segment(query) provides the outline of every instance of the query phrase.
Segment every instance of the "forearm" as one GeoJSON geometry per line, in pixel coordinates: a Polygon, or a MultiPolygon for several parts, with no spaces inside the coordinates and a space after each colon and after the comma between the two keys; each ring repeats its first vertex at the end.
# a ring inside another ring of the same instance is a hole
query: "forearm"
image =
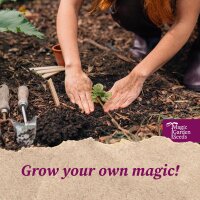
{"type": "Polygon", "coordinates": [[[79,54],[77,37],[78,21],[78,13],[80,6],[81,5],[73,5],[70,1],[68,4],[66,0],[62,0],[59,9],[57,17],[57,33],[60,45],[61,45],[63,56],[65,61],[65,65],[68,67],[72,66],[78,69],[81,69],[81,64],[79,54]]]}
{"type": "Polygon", "coordinates": [[[149,76],[168,62],[171,58],[175,56],[179,50],[183,47],[188,40],[191,34],[194,27],[190,27],[188,30],[188,27],[184,24],[179,23],[181,24],[173,26],[171,29],[161,40],[158,44],[147,56],[141,63],[136,66],[136,69],[140,70],[143,74],[143,75],[148,77],[149,76]]]}
{"type": "Polygon", "coordinates": [[[147,77],[149,76],[158,69],[168,62],[185,44],[188,40],[192,32],[193,31],[198,19],[200,10],[200,0],[190,0],[192,1],[184,0],[177,0],[176,18],[174,24],[168,32],[161,40],[158,44],[141,63],[137,65],[135,69],[132,71],[140,71],[143,75],[147,77]]]}

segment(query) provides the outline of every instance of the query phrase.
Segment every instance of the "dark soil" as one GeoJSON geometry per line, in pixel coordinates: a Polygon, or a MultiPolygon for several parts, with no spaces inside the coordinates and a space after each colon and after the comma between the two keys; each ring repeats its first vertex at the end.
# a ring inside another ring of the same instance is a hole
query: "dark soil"
{"type": "Polygon", "coordinates": [[[16,141],[16,136],[14,130],[14,129],[10,120],[5,120],[7,121],[1,121],[0,124],[1,132],[1,136],[0,140],[1,140],[0,144],[6,149],[11,150],[17,150],[18,148],[18,144],[14,141],[16,141]]]}
{"type": "MultiPolygon", "coordinates": [[[[111,143],[118,141],[124,136],[112,124],[110,119],[103,111],[101,106],[97,105],[94,113],[88,116],[81,113],[77,106],[70,103],[65,93],[64,82],[64,74],[61,73],[53,77],[53,81],[56,87],[61,103],[61,107],[57,109],[54,105],[53,100],[45,80],[32,72],[27,68],[52,65],[56,64],[50,48],[57,43],[55,24],[56,14],[58,6],[58,1],[47,0],[39,1],[34,0],[24,3],[31,12],[39,14],[39,18],[37,18],[32,21],[46,36],[46,40],[40,40],[22,35],[16,35],[9,33],[0,34],[0,84],[5,83],[9,86],[11,95],[10,104],[11,109],[10,118],[18,121],[22,121],[22,116],[17,107],[17,87],[25,83],[29,87],[30,91],[28,114],[29,120],[36,115],[38,119],[37,134],[34,146],[48,146],[52,147],[58,145],[63,141],[70,140],[77,140],[92,137],[102,142],[111,143]]],[[[128,108],[112,112],[113,116],[123,128],[129,129],[133,135],[137,135],[140,139],[154,135],[159,135],[161,130],[160,125],[162,118],[174,117],[183,118],[200,118],[200,94],[188,90],[182,86],[182,79],[184,70],[186,66],[187,55],[187,51],[182,51],[176,58],[176,59],[150,77],[146,82],[139,98],[128,108]]],[[[103,13],[92,16],[88,16],[87,11],[89,7],[89,1],[85,1],[79,21],[79,40],[90,39],[80,44],[80,51],[83,68],[90,77],[94,83],[103,83],[107,90],[111,88],[115,81],[127,75],[137,63],[135,60],[133,63],[123,61],[112,52],[116,52],[128,58],[130,57],[129,50],[133,38],[132,34],[119,27],[111,18],[109,14],[103,13]],[[108,52],[88,42],[90,40],[94,41],[112,50],[108,52]]],[[[18,150],[21,146],[16,143],[16,139],[12,129],[6,129],[7,124],[1,124],[3,143],[0,145],[4,148],[14,150],[18,150]]],[[[4,8],[19,8],[23,2],[15,4],[4,4],[4,8]]]]}

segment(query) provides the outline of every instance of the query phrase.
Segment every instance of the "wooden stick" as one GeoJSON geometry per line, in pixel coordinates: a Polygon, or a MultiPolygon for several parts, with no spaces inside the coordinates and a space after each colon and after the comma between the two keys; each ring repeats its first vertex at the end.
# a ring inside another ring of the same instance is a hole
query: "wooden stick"
{"type": "Polygon", "coordinates": [[[47,73],[42,75],[43,78],[48,78],[61,72],[50,72],[52,73],[47,73]]]}
{"type": "Polygon", "coordinates": [[[28,68],[31,70],[37,71],[41,70],[50,69],[61,68],[65,68],[62,66],[46,66],[42,67],[38,67],[28,68]]]}
{"type": "Polygon", "coordinates": [[[32,70],[37,71],[45,69],[50,69],[61,68],[65,68],[62,66],[46,66],[42,67],[31,67],[28,69],[32,70]]]}
{"type": "Polygon", "coordinates": [[[38,74],[43,74],[47,73],[58,72],[65,71],[65,68],[57,68],[53,69],[41,70],[37,71],[38,74]]]}
{"type": "Polygon", "coordinates": [[[6,121],[7,116],[5,112],[2,113],[3,117],[3,121],[6,121]]]}
{"type": "Polygon", "coordinates": [[[55,104],[57,108],[58,107],[60,106],[60,102],[58,96],[53,82],[51,78],[47,81],[47,82],[49,86],[51,93],[52,96],[55,104]]]}

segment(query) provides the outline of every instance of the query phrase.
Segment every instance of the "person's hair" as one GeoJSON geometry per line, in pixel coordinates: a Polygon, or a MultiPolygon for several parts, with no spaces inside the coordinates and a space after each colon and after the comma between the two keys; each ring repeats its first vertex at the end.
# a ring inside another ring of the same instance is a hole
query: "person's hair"
{"type": "MultiPolygon", "coordinates": [[[[144,0],[144,6],[147,13],[147,14],[152,22],[159,26],[163,24],[171,24],[174,18],[174,15],[172,5],[172,0],[144,0]]],[[[92,7],[90,12],[94,12],[98,10],[104,11],[108,9],[114,4],[116,0],[93,0],[93,2],[92,7]]]]}

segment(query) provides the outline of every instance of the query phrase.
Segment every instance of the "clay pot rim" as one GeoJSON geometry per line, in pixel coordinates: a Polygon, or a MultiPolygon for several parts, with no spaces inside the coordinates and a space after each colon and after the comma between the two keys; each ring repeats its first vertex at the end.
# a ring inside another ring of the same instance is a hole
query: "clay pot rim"
{"type": "Polygon", "coordinates": [[[54,52],[62,52],[60,45],[61,44],[57,44],[53,46],[52,49],[54,52]]]}

